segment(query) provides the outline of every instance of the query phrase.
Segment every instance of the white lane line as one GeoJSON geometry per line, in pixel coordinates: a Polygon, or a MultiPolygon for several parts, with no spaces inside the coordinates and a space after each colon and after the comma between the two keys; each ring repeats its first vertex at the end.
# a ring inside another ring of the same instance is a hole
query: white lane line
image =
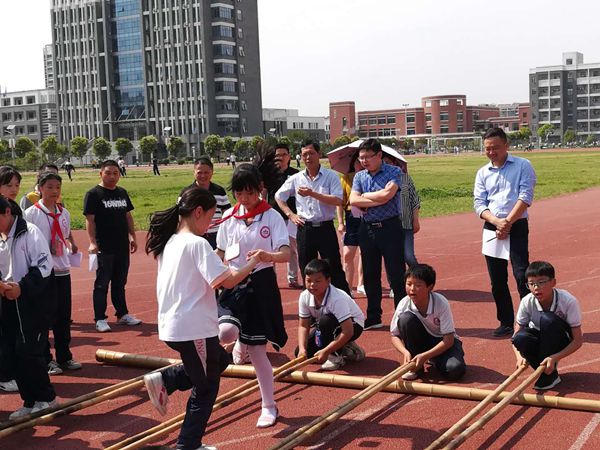
{"type": "Polygon", "coordinates": [[[583,447],[592,435],[600,423],[600,413],[596,413],[587,425],[583,430],[577,439],[570,448],[569,450],[579,450],[583,448],[583,447]]]}

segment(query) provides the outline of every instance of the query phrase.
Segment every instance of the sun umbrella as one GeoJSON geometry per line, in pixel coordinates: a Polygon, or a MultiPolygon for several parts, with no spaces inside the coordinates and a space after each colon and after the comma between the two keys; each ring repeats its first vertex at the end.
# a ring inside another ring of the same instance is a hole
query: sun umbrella
{"type": "MultiPolygon", "coordinates": [[[[329,158],[331,168],[336,171],[344,174],[363,169],[354,157],[358,151],[358,148],[363,141],[359,139],[351,143],[333,150],[327,154],[328,160],[329,158]],[[355,167],[349,167],[354,159],[355,167]]],[[[383,153],[397,160],[402,164],[407,164],[407,160],[398,152],[394,149],[388,146],[382,145],[382,149],[383,153]]]]}

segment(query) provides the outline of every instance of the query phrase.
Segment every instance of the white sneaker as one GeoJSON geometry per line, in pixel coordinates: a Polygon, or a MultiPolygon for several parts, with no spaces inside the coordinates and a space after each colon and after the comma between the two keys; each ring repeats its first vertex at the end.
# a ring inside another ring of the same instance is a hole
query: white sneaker
{"type": "Polygon", "coordinates": [[[344,358],[340,355],[330,354],[328,357],[327,361],[323,364],[321,365],[321,369],[325,371],[332,371],[337,370],[345,364],[344,358]]]}
{"type": "Polygon", "coordinates": [[[162,376],[161,372],[154,372],[144,376],[144,383],[152,403],[162,416],[167,413],[168,399],[168,395],[162,376]]]}
{"type": "Polygon", "coordinates": [[[13,420],[21,418],[31,414],[32,410],[32,408],[26,407],[22,407],[9,415],[9,420],[13,420]]]}
{"type": "Polygon", "coordinates": [[[417,379],[419,376],[417,372],[409,371],[405,373],[404,373],[401,378],[406,381],[411,381],[417,379]]]}
{"type": "Polygon", "coordinates": [[[37,401],[35,402],[33,407],[31,410],[31,414],[37,413],[46,409],[54,407],[58,405],[58,403],[56,399],[53,400],[49,402],[41,401],[37,401]]]}
{"type": "Polygon", "coordinates": [[[51,360],[48,364],[48,374],[51,375],[59,375],[63,373],[62,369],[55,360],[51,360]]]}
{"type": "Polygon", "coordinates": [[[358,285],[356,291],[358,293],[364,295],[366,295],[366,293],[364,285],[358,285]]]}
{"type": "Polygon", "coordinates": [[[248,363],[251,361],[248,349],[248,345],[242,343],[238,340],[235,344],[232,353],[233,360],[234,364],[239,365],[248,363]]]}
{"type": "Polygon", "coordinates": [[[133,316],[129,314],[126,314],[119,318],[117,323],[130,326],[134,326],[142,323],[142,321],[133,316]]]}
{"type": "Polygon", "coordinates": [[[15,380],[13,380],[15,379],[4,382],[0,382],[0,390],[2,390],[8,392],[18,392],[18,386],[15,380]]]}
{"type": "Polygon", "coordinates": [[[100,320],[96,321],[96,330],[99,332],[108,332],[112,330],[105,319],[104,320],[100,320]]]}
{"type": "Polygon", "coordinates": [[[390,289],[389,296],[388,294],[389,298],[394,298],[394,293],[392,289],[390,289]]]}

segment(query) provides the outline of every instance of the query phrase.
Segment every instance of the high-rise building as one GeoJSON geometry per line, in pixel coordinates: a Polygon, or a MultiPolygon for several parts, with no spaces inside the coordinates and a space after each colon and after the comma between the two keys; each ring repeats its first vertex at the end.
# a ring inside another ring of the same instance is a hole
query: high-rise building
{"type": "Polygon", "coordinates": [[[532,133],[536,133],[540,126],[550,123],[554,128],[548,140],[561,141],[564,134],[568,129],[572,129],[580,136],[591,136],[596,140],[600,139],[600,63],[591,63],[585,64],[583,54],[578,52],[568,52],[562,54],[562,65],[538,67],[529,70],[529,85],[532,133]]]}
{"type": "Polygon", "coordinates": [[[190,148],[212,133],[237,137],[262,134],[262,117],[257,0],[221,0],[217,3],[197,0],[51,0],[55,78],[58,106],[60,140],[68,141],[78,134],[90,138],[101,136],[112,141],[124,136],[135,141],[145,135],[154,135],[166,139],[170,136],[181,136],[190,148]]]}
{"type": "Polygon", "coordinates": [[[44,61],[45,89],[54,89],[54,79],[53,56],[53,48],[51,44],[49,44],[44,46],[43,53],[44,61]]]}
{"type": "Polygon", "coordinates": [[[55,91],[48,89],[39,89],[16,92],[5,92],[0,94],[0,137],[11,139],[17,139],[21,137],[29,137],[37,146],[49,135],[57,135],[57,125],[55,91]]]}

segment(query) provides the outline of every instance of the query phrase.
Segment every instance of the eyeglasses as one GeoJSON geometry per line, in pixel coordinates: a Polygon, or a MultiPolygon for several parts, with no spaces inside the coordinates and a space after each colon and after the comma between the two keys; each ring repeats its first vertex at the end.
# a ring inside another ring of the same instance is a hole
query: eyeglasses
{"type": "Polygon", "coordinates": [[[373,155],[367,155],[359,157],[356,159],[360,162],[363,162],[368,161],[372,159],[377,155],[375,154],[371,154],[373,155]]]}
{"type": "Polygon", "coordinates": [[[547,279],[549,280],[541,280],[537,282],[527,282],[526,285],[530,290],[536,288],[541,288],[548,283],[552,281],[552,279],[547,279]]]}

